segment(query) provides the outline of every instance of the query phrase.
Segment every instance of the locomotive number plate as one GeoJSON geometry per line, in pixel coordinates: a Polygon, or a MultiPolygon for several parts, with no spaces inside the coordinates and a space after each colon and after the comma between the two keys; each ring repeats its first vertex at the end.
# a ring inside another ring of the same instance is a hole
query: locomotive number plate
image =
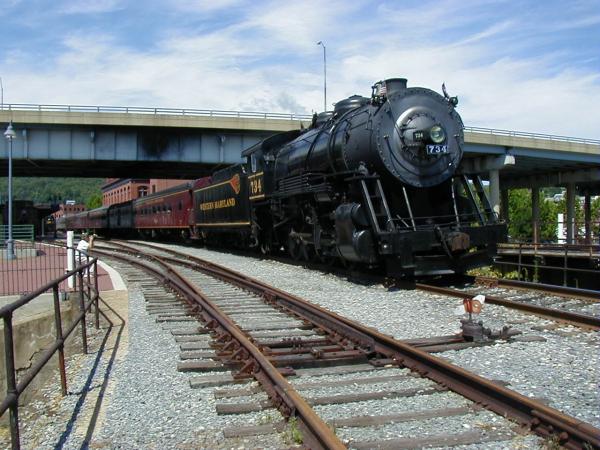
{"type": "Polygon", "coordinates": [[[426,147],[426,151],[428,155],[430,155],[443,154],[448,153],[448,146],[446,145],[427,145],[426,147]]]}
{"type": "Polygon", "coordinates": [[[252,200],[262,199],[265,195],[264,190],[264,175],[263,171],[253,175],[248,176],[249,188],[249,199],[252,200]]]}

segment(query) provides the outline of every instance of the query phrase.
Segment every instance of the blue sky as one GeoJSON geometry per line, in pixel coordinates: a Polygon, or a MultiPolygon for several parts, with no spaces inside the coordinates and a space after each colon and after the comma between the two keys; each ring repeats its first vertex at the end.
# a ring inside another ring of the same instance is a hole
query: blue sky
{"type": "Polygon", "coordinates": [[[322,109],[322,49],[315,43],[322,39],[328,48],[328,104],[354,94],[369,95],[371,83],[384,78],[402,76],[409,79],[409,86],[426,86],[439,91],[444,81],[451,95],[459,95],[459,110],[466,125],[510,129],[595,138],[600,138],[600,0],[572,1],[474,1],[470,0],[418,1],[323,1],[169,0],[161,1],[95,0],[0,0],[0,76],[3,82],[5,103],[37,103],[167,107],[308,113],[322,109]]]}

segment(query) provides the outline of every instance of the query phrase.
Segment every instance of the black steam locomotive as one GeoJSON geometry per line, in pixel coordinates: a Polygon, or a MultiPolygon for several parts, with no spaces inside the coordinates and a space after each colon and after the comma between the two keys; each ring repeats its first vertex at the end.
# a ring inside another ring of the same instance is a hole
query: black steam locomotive
{"type": "Polygon", "coordinates": [[[463,124],[455,109],[457,99],[424,88],[408,87],[405,79],[397,78],[375,83],[370,98],[355,95],[337,103],[334,110],[315,115],[309,129],[291,131],[275,135],[244,151],[245,163],[213,174],[211,184],[193,193],[195,217],[192,233],[209,241],[221,242],[229,237],[266,252],[284,250],[297,259],[341,260],[345,263],[383,268],[391,276],[404,276],[461,273],[470,268],[488,264],[496,251],[496,243],[505,239],[507,226],[499,222],[490,206],[480,178],[461,175],[458,169],[463,155],[463,124]]]}
{"type": "Polygon", "coordinates": [[[336,103],[334,111],[314,115],[310,128],[276,134],[244,151],[245,163],[231,166],[191,183],[130,202],[75,215],[58,224],[59,229],[93,229],[103,234],[124,235],[136,231],[144,236],[179,235],[218,245],[223,244],[257,248],[266,253],[286,251],[295,259],[333,261],[379,268],[394,277],[465,272],[469,268],[489,264],[498,242],[506,239],[506,226],[499,222],[490,205],[479,177],[460,174],[459,166],[463,152],[463,124],[455,109],[458,99],[423,88],[408,88],[405,79],[388,79],[374,85],[371,97],[353,96],[336,103]]]}

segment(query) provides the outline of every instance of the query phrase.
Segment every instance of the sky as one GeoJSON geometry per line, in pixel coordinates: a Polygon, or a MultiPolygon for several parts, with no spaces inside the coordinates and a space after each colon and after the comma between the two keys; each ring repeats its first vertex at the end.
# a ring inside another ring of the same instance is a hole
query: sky
{"type": "Polygon", "coordinates": [[[409,86],[424,86],[440,92],[442,83],[459,99],[458,110],[466,125],[600,139],[600,0],[547,1],[457,0],[421,0],[369,1],[365,0],[289,1],[237,0],[0,0],[0,74],[6,103],[136,106],[303,113],[323,110],[323,48],[316,43],[321,40],[327,48],[327,105],[354,94],[370,95],[372,83],[384,78],[407,77],[409,86]]]}

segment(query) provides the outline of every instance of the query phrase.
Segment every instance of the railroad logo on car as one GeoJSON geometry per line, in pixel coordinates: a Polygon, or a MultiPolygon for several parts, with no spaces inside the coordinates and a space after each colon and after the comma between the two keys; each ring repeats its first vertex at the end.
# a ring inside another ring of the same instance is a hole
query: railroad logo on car
{"type": "Polygon", "coordinates": [[[239,174],[235,174],[230,180],[229,182],[236,195],[239,194],[240,190],[241,183],[240,182],[240,178],[239,174]]]}
{"type": "Polygon", "coordinates": [[[232,197],[231,198],[223,199],[216,201],[205,202],[200,204],[200,210],[205,211],[224,208],[234,207],[236,204],[236,199],[232,197]]]}

